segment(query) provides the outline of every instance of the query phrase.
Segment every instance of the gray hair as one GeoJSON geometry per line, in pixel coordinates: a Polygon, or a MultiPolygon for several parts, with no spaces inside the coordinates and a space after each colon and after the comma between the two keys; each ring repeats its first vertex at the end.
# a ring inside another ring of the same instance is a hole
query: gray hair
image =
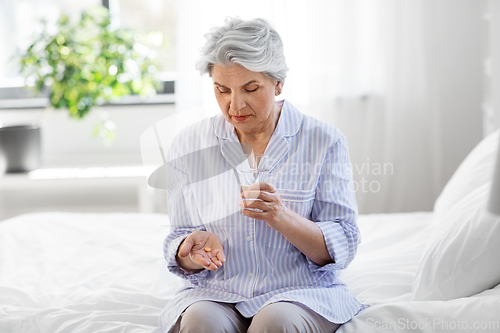
{"type": "Polygon", "coordinates": [[[205,37],[207,40],[201,51],[201,57],[197,60],[196,68],[202,74],[208,73],[211,77],[211,72],[213,65],[225,65],[238,64],[251,71],[263,73],[273,80],[277,81],[284,82],[287,74],[288,68],[285,60],[282,41],[278,33],[267,20],[258,18],[251,20],[244,21],[238,18],[227,17],[224,25],[213,27],[205,37]]]}

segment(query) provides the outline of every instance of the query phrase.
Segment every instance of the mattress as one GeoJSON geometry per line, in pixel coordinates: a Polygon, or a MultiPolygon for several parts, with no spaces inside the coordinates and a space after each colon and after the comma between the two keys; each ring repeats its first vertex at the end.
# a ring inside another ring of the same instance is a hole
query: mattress
{"type": "MultiPolygon", "coordinates": [[[[156,329],[159,314],[168,300],[182,284],[181,280],[167,271],[162,254],[162,243],[169,230],[168,216],[159,214],[114,213],[110,214],[52,212],[23,215],[0,222],[0,332],[76,332],[96,332],[119,333],[151,332],[156,329]]],[[[475,297],[447,302],[409,302],[412,282],[428,236],[433,217],[432,213],[417,213],[361,215],[357,221],[363,238],[357,256],[342,276],[347,285],[360,301],[371,306],[342,327],[338,332],[386,332],[385,325],[405,318],[420,323],[442,312],[451,320],[460,317],[476,321],[488,319],[492,313],[500,313],[500,288],[495,288],[475,297]],[[489,310],[484,311],[485,303],[489,310]]],[[[425,328],[413,332],[439,332],[434,326],[432,330],[425,328]]]]}

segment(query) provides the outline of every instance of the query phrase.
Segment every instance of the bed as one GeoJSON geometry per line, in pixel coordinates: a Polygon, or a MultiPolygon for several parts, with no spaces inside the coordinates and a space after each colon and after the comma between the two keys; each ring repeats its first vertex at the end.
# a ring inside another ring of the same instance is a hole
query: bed
{"type": "MultiPolygon", "coordinates": [[[[488,213],[484,208],[489,193],[500,133],[498,131],[483,140],[464,161],[438,198],[433,212],[361,215],[357,223],[363,237],[355,261],[341,274],[350,289],[362,303],[371,305],[340,328],[338,333],[366,332],[500,332],[500,218],[488,213]]],[[[168,215],[158,214],[113,213],[107,214],[51,212],[22,215],[0,222],[0,332],[48,332],[96,332],[119,333],[156,332],[158,317],[164,305],[181,285],[181,280],[167,271],[162,254],[162,242],[169,230],[168,215]]]]}

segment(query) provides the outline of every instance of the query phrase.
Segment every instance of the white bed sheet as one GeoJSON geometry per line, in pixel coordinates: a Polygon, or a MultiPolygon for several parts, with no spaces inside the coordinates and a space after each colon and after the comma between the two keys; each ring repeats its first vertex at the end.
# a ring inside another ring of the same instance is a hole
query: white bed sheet
{"type": "Polygon", "coordinates": [[[349,267],[342,273],[342,277],[350,289],[361,302],[371,305],[398,300],[410,300],[413,278],[417,270],[419,262],[424,250],[433,222],[433,212],[416,212],[415,213],[383,214],[360,215],[358,219],[358,226],[360,230],[362,240],[355,258],[349,267]]]}
{"type": "Polygon", "coordinates": [[[374,333],[397,332],[427,333],[444,332],[462,333],[471,332],[500,332],[500,285],[493,289],[485,291],[475,296],[448,301],[410,302],[413,280],[421,257],[424,252],[434,221],[434,214],[430,212],[418,212],[414,213],[360,215],[358,224],[363,238],[356,257],[342,275],[348,286],[360,301],[370,306],[340,328],[336,333],[346,333],[367,332],[374,333]]]}
{"type": "Polygon", "coordinates": [[[166,301],[180,285],[180,281],[166,271],[162,254],[162,242],[168,231],[168,219],[165,215],[41,213],[24,215],[0,222],[0,332],[45,332],[49,333],[64,332],[86,333],[95,332],[147,332],[156,327],[158,316],[166,301]]]}
{"type": "MultiPolygon", "coordinates": [[[[66,332],[84,333],[93,332],[122,333],[149,332],[156,328],[158,316],[164,305],[181,284],[180,279],[167,272],[162,255],[162,242],[168,231],[168,216],[152,214],[102,214],[41,213],[24,215],[0,222],[0,332],[45,332],[49,333],[66,332]]],[[[432,223],[432,213],[361,215],[358,222],[362,235],[362,241],[356,259],[342,275],[348,286],[360,301],[372,305],[339,329],[339,333],[405,331],[401,329],[391,330],[384,326],[405,319],[420,322],[439,315],[450,320],[457,318],[472,320],[487,320],[500,312],[500,288],[469,298],[446,302],[409,302],[412,281],[432,223]]],[[[431,330],[424,327],[410,332],[440,332],[435,327],[431,330]]],[[[462,332],[484,332],[480,330],[465,330],[462,332]]]]}

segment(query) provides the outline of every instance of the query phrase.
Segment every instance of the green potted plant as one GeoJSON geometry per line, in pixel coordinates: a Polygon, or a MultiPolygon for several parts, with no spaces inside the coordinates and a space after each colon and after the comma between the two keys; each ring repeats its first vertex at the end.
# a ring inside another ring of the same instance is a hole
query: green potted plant
{"type": "MultiPolygon", "coordinates": [[[[47,88],[49,92],[50,107],[68,110],[71,117],[77,119],[85,117],[93,106],[102,104],[124,95],[135,94],[146,96],[155,94],[160,84],[155,78],[156,66],[154,54],[147,45],[149,36],[125,29],[112,29],[108,10],[103,7],[96,7],[82,13],[80,21],[73,23],[65,14],[58,20],[55,32],[49,32],[47,21],[42,21],[43,27],[41,35],[19,57],[21,72],[37,94],[47,88]]],[[[108,145],[114,138],[113,124],[106,119],[94,129],[94,135],[100,135],[108,145]]],[[[156,41],[160,33],[156,32],[152,35],[156,41]]]]}

